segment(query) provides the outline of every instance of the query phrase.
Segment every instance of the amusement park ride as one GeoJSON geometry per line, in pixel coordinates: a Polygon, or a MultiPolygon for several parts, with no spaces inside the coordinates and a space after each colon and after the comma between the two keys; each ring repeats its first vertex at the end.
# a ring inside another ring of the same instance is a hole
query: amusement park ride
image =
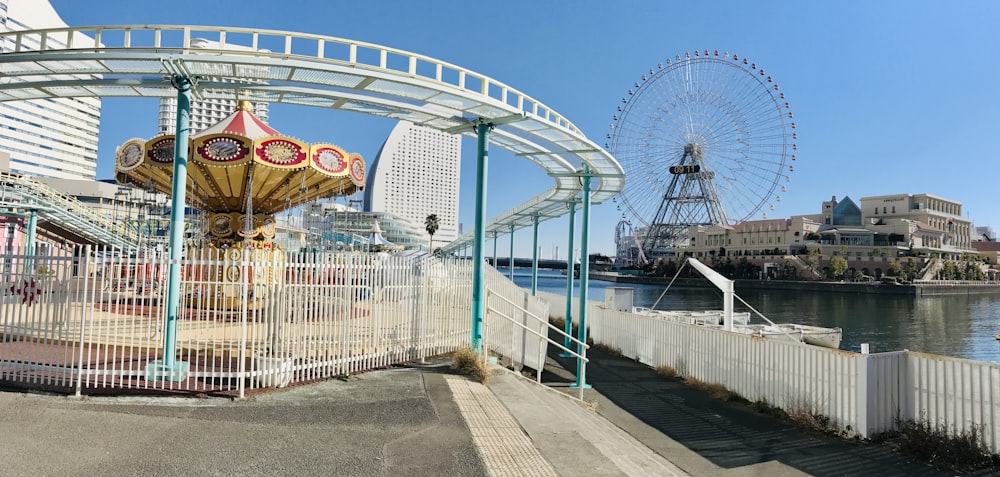
{"type": "Polygon", "coordinates": [[[733,224],[750,219],[763,209],[762,219],[776,208],[771,201],[779,202],[794,168],[797,135],[790,106],[772,77],[754,62],[734,54],[703,50],[678,56],[651,69],[627,93],[618,107],[605,146],[622,163],[628,182],[616,202],[622,215],[615,232],[618,264],[639,264],[660,256],[672,255],[689,245],[691,228],[733,224]]]}
{"type": "MultiPolygon", "coordinates": [[[[210,290],[227,307],[239,306],[242,282],[247,281],[255,288],[279,285],[284,278],[284,255],[273,242],[275,234],[275,214],[323,198],[352,195],[364,187],[365,164],[361,156],[331,144],[308,144],[280,133],[255,117],[248,101],[240,101],[237,110],[218,123],[191,136],[188,147],[189,165],[187,169],[186,205],[208,215],[207,230],[202,230],[203,238],[186,247],[187,259],[210,259],[219,265],[204,265],[184,270],[190,280],[214,282],[220,285],[210,290]],[[248,272],[238,264],[245,261],[255,262],[255,266],[248,272]]],[[[119,183],[143,186],[170,195],[173,182],[175,135],[163,135],[149,140],[131,139],[119,147],[116,156],[116,178],[119,183]]]]}

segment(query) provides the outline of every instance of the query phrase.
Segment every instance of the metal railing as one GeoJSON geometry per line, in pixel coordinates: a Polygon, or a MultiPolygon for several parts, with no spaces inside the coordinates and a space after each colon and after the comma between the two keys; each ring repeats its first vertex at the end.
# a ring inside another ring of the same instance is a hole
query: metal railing
{"type": "MultiPolygon", "coordinates": [[[[547,318],[535,315],[501,295],[487,289],[487,307],[490,317],[498,317],[511,324],[511,339],[509,345],[525,342],[524,336],[518,337],[517,333],[519,330],[532,336],[538,341],[538,347],[537,361],[542,364],[536,367],[536,382],[541,383],[541,377],[547,349],[547,345],[551,344],[562,350],[569,355],[582,361],[584,370],[589,361],[586,356],[588,345],[569,335],[549,322],[547,318]],[[525,319],[519,320],[500,311],[498,306],[492,304],[493,298],[512,308],[522,315],[525,319]],[[567,339],[579,349],[579,353],[560,344],[558,340],[551,339],[548,335],[552,330],[567,339]],[[535,329],[530,325],[535,325],[535,329]]],[[[513,347],[526,351],[528,345],[522,345],[513,347]]],[[[583,388],[582,385],[579,389],[579,399],[583,399],[583,388]]],[[[580,380],[585,383],[585,378],[580,380]]],[[[495,349],[501,349],[498,345],[495,349]]]]}
{"type": "Polygon", "coordinates": [[[432,257],[384,257],[360,253],[333,253],[301,256],[236,249],[193,253],[181,261],[180,308],[177,319],[175,360],[188,364],[189,370],[150,374],[149,364],[164,358],[165,278],[169,263],[166,253],[121,254],[116,250],[85,247],[64,256],[28,256],[17,250],[0,251],[0,272],[3,288],[0,305],[0,381],[82,394],[108,389],[141,389],[244,394],[244,390],[333,377],[453,351],[469,343],[471,265],[466,262],[444,262],[432,257]]]}
{"type": "Polygon", "coordinates": [[[94,241],[95,244],[122,248],[135,248],[140,242],[139,232],[125,225],[99,213],[93,208],[74,199],[67,197],[54,189],[39,182],[18,174],[0,171],[0,185],[2,192],[0,199],[0,208],[23,211],[35,211],[43,218],[54,222],[94,241]]]}
{"type": "MultiPolygon", "coordinates": [[[[180,300],[174,336],[175,360],[184,367],[151,371],[150,366],[164,360],[166,320],[166,277],[170,262],[168,254],[150,250],[132,254],[113,248],[80,247],[63,255],[29,255],[18,249],[0,250],[0,381],[18,386],[81,394],[119,390],[181,391],[242,396],[248,390],[330,378],[448,353],[470,345],[472,263],[466,260],[443,260],[429,255],[391,256],[354,252],[294,254],[259,249],[191,250],[181,262],[180,300]]],[[[543,333],[547,306],[489,267],[491,307],[487,316],[486,341],[495,350],[541,372],[545,360],[543,333]],[[506,328],[527,329],[522,335],[506,328]]]]}

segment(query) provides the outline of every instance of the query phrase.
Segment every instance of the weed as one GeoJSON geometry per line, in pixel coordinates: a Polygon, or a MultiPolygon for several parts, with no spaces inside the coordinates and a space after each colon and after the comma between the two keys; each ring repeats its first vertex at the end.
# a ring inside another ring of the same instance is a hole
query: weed
{"type": "Polygon", "coordinates": [[[763,414],[782,419],[788,419],[788,413],[783,409],[770,403],[770,402],[765,399],[750,403],[751,408],[763,414]]]}
{"type": "Polygon", "coordinates": [[[451,368],[463,374],[470,375],[479,382],[487,385],[490,377],[490,370],[485,358],[469,348],[457,350],[454,354],[454,360],[451,368]]]}
{"type": "Polygon", "coordinates": [[[790,403],[787,412],[787,416],[788,420],[798,427],[813,430],[826,432],[831,430],[829,417],[821,415],[813,404],[805,400],[800,399],[790,403]]]}
{"type": "Polygon", "coordinates": [[[899,432],[880,436],[872,440],[895,441],[903,452],[916,456],[938,467],[963,470],[1000,469],[1000,456],[991,453],[984,440],[982,426],[976,426],[970,430],[955,432],[943,424],[933,424],[923,419],[919,421],[907,421],[898,423],[899,432]]]}
{"type": "Polygon", "coordinates": [[[711,383],[707,383],[696,378],[688,378],[684,381],[691,387],[707,393],[712,398],[725,401],[736,402],[747,402],[744,398],[738,394],[719,384],[711,383]]]}
{"type": "Polygon", "coordinates": [[[660,365],[662,366],[657,366],[654,370],[655,373],[661,376],[669,378],[678,378],[682,376],[677,370],[672,367],[665,365],[660,365]]]}

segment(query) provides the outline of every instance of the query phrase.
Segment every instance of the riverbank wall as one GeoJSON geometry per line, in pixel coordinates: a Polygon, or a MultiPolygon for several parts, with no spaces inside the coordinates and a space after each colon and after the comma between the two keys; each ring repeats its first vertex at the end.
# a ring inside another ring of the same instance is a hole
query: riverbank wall
{"type": "MultiPolygon", "coordinates": [[[[1000,294],[1000,282],[942,281],[919,281],[912,284],[887,284],[868,282],[843,282],[736,279],[735,284],[736,291],[745,290],[772,290],[860,294],[872,294],[918,296],[970,295],[984,294],[1000,294]]],[[[653,277],[630,275],[620,275],[614,272],[602,272],[589,273],[591,279],[624,284],[668,285],[673,277],[653,277]]],[[[700,278],[677,278],[674,282],[674,286],[695,287],[714,287],[707,280],[700,278]]]]}

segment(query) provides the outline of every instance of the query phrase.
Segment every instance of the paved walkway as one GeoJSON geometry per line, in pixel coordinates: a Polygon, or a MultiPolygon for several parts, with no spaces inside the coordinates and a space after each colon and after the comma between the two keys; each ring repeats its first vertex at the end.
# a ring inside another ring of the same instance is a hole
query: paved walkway
{"type": "Polygon", "coordinates": [[[923,476],[956,475],[916,463],[886,447],[863,444],[801,430],[737,404],[718,401],[632,361],[594,351],[588,373],[593,388],[585,391],[584,404],[569,396],[572,377],[554,358],[543,377],[546,387],[508,371],[498,372],[488,387],[452,373],[447,362],[369,372],[354,377],[294,387],[241,400],[149,397],[87,398],[0,392],[0,451],[0,475],[9,476],[195,476],[681,476],[923,476]]]}
{"type": "MultiPolygon", "coordinates": [[[[591,361],[587,371],[588,382],[592,387],[583,398],[596,406],[596,413],[686,473],[695,476],[747,477],[751,476],[788,477],[808,475],[824,477],[857,476],[901,477],[916,476],[997,475],[993,472],[963,473],[940,471],[886,446],[854,441],[798,428],[789,423],[756,411],[743,404],[720,401],[675,379],[662,378],[647,366],[630,359],[613,356],[595,350],[589,354],[591,361]]],[[[575,378],[567,369],[575,369],[575,363],[550,352],[549,364],[542,380],[549,386],[574,395],[578,390],[568,388],[575,378]]]]}

